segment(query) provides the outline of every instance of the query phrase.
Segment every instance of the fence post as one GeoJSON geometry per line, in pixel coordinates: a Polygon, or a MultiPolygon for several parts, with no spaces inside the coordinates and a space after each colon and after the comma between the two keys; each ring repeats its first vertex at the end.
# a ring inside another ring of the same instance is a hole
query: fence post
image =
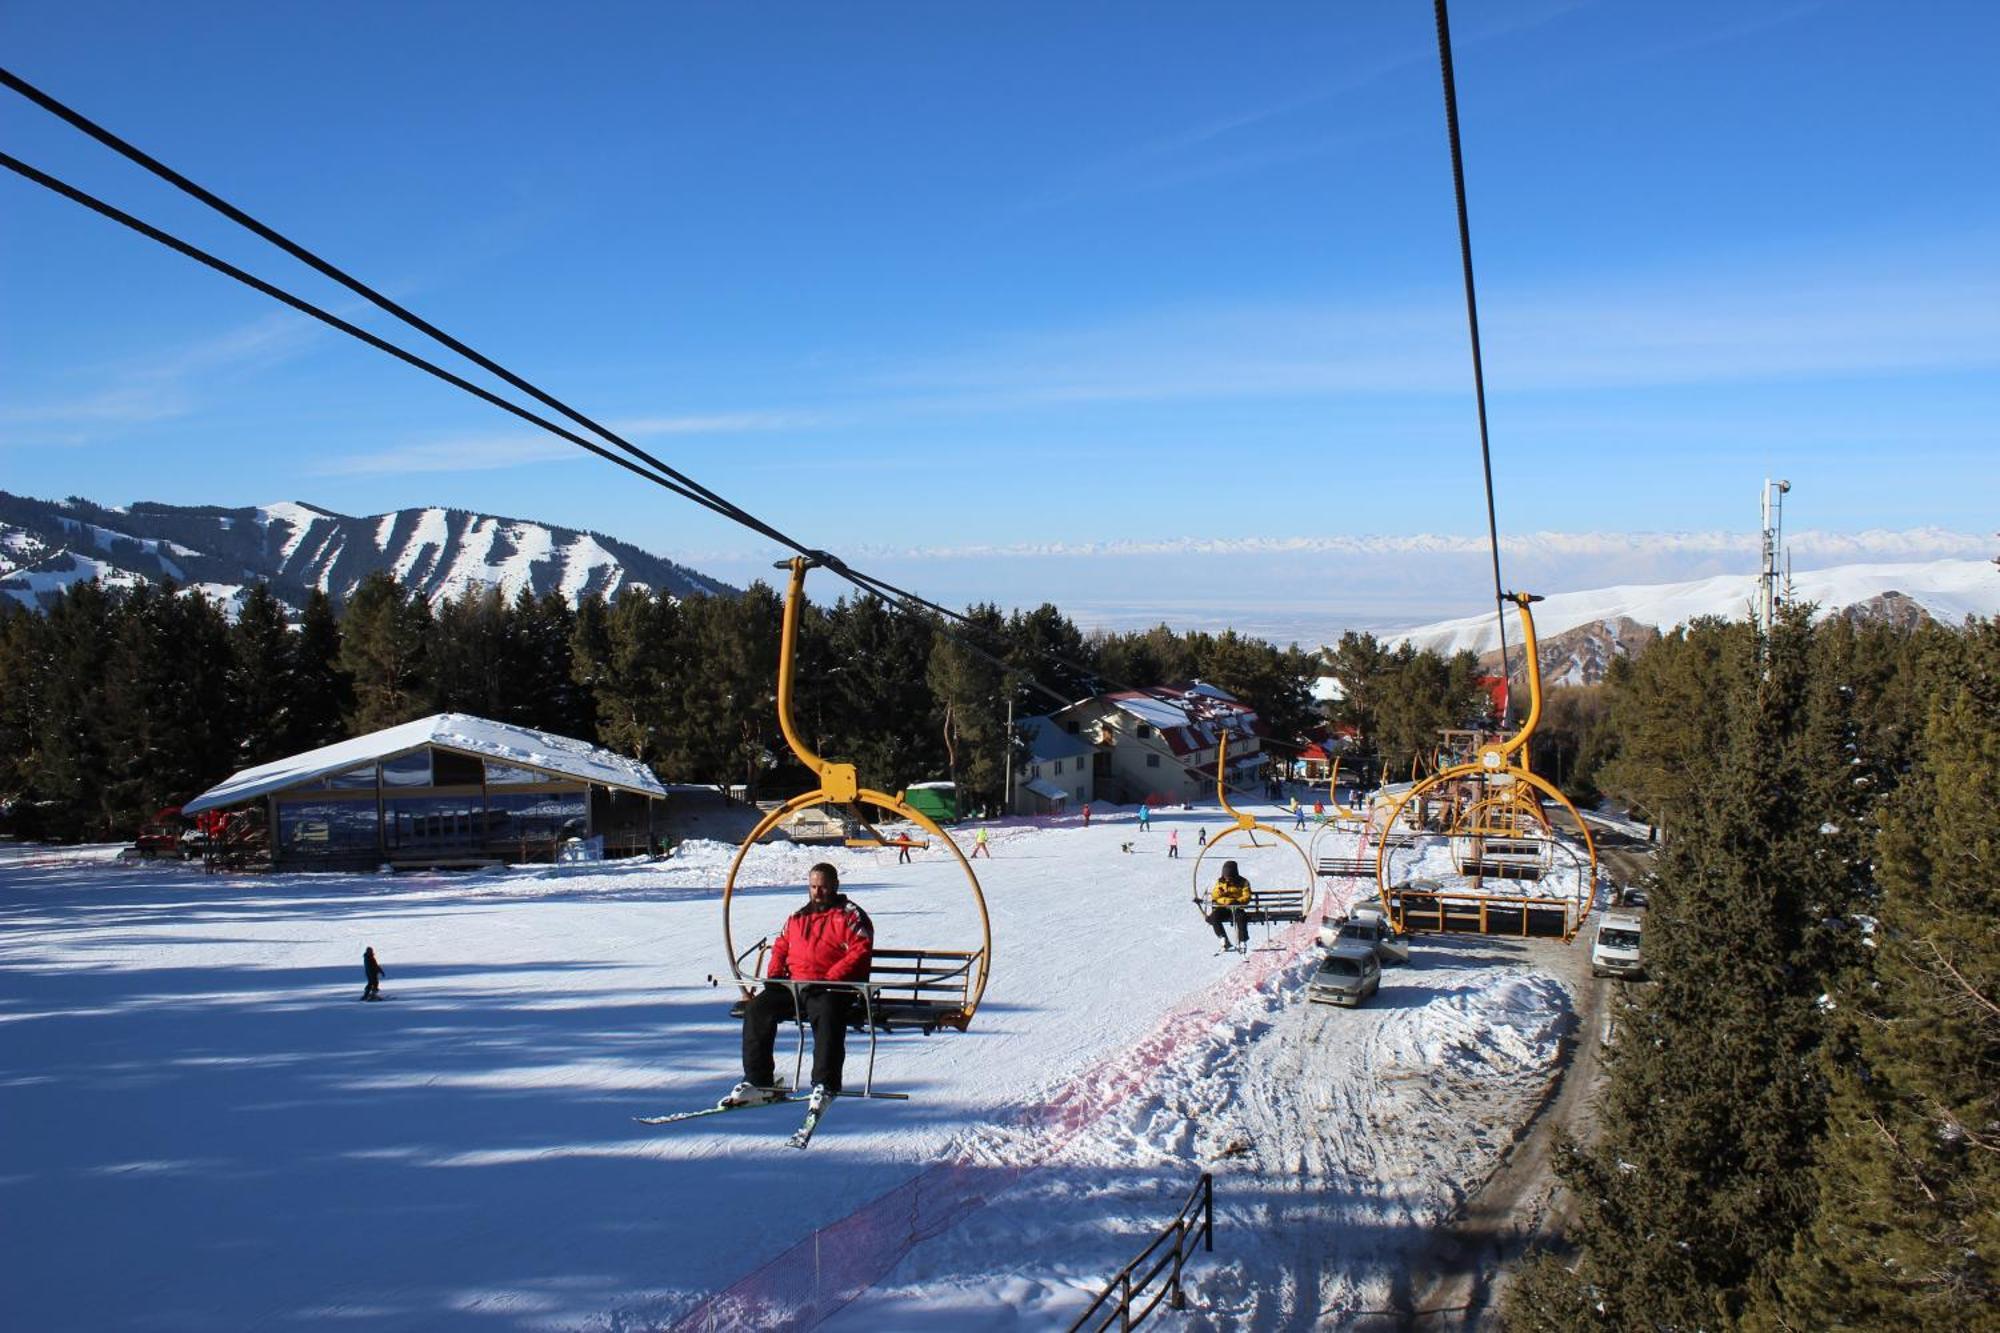
{"type": "Polygon", "coordinates": [[[1129,1272],[1121,1277],[1120,1328],[1126,1333],[1133,1327],[1131,1316],[1131,1281],[1129,1272]]]}
{"type": "Polygon", "coordinates": [[[1184,1214],[1176,1219],[1172,1269],[1171,1274],[1169,1307],[1177,1312],[1184,1309],[1184,1297],[1181,1283],[1185,1244],[1188,1226],[1187,1218],[1184,1214]]]}

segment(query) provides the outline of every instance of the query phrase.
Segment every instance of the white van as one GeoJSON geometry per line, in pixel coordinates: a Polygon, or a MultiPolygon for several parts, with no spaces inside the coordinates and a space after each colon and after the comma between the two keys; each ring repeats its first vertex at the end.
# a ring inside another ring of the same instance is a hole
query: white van
{"type": "Polygon", "coordinates": [[[1615,976],[1631,979],[1643,978],[1645,974],[1641,951],[1643,917],[1636,913],[1613,911],[1605,914],[1597,930],[1591,953],[1592,973],[1594,977],[1615,976]]]}

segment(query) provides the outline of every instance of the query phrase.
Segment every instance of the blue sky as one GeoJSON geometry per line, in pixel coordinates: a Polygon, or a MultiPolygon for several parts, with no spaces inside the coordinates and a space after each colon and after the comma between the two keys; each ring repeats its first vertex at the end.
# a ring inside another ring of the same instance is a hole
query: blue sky
{"type": "MultiPolygon", "coordinates": [[[[893,563],[894,574],[945,599],[1207,605],[1359,577],[1360,559],[1284,556],[1232,566],[1230,542],[1483,535],[1484,513],[1430,5],[1411,1],[1341,5],[119,4],[17,2],[0,9],[5,64],[808,542],[893,563]]],[[[1991,168],[2000,8],[1990,5],[1489,3],[1453,14],[1503,534],[1753,530],[1762,476],[1793,480],[1791,524],[1834,534],[1920,528],[1986,536],[2000,489],[2000,180],[1991,168]]],[[[738,578],[770,553],[755,539],[11,177],[0,181],[0,488],[33,495],[243,504],[295,498],[355,514],[433,503],[598,529],[738,578]]],[[[0,93],[0,141],[12,152],[346,314],[358,303],[11,96],[0,93]]],[[[1601,571],[1586,559],[1536,571],[1546,583],[1588,588],[1601,571]]],[[[1319,591],[1330,615],[1383,601],[1357,587],[1319,591]]],[[[1475,550],[1462,580],[1475,600],[1488,571],[1475,550]]]]}

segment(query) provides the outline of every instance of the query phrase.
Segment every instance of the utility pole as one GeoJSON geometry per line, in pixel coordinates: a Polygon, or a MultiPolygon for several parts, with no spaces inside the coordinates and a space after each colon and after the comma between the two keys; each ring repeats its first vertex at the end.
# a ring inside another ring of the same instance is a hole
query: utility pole
{"type": "Polygon", "coordinates": [[[1773,481],[1767,477],[1762,492],[1762,535],[1761,564],[1755,606],[1755,618],[1761,637],[1768,639],[1774,628],[1779,599],[1778,558],[1782,540],[1782,513],[1783,497],[1791,488],[1788,480],[1773,481]]]}
{"type": "Polygon", "coordinates": [[[1013,769],[1013,740],[1014,692],[1010,682],[1007,688],[1007,721],[1003,739],[1003,817],[1011,813],[1011,781],[1013,769]]]}

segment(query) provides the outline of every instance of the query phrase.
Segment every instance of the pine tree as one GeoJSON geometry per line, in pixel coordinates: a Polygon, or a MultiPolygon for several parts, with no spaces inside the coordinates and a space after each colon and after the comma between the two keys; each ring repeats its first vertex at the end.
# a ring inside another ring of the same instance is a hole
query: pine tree
{"type": "Polygon", "coordinates": [[[281,753],[299,753],[333,743],[348,735],[347,721],[353,709],[353,682],[341,665],[341,629],[330,600],[323,590],[315,589],[308,599],[293,647],[292,693],[281,753]]]}
{"type": "Polygon", "coordinates": [[[1841,1039],[1827,1066],[1834,1090],[1817,1183],[1817,1216],[1754,1322],[1764,1327],[2000,1329],[2000,892],[1992,870],[2000,861],[2000,810],[1994,795],[2000,771],[2000,622],[1974,622],[1959,642],[1929,638],[1932,699],[1918,763],[1892,802],[1875,843],[1881,904],[1866,967],[1855,970],[1840,993],[1841,1039]]]}
{"type": "Polygon", "coordinates": [[[298,699],[293,633],[289,630],[283,606],[262,582],[248,592],[230,635],[232,655],[228,706],[234,720],[238,743],[235,761],[238,767],[254,766],[292,754],[293,709],[298,699]]]}
{"type": "MultiPolygon", "coordinates": [[[[933,698],[933,721],[944,744],[951,780],[958,786],[960,810],[976,809],[1000,799],[1014,752],[1014,738],[1006,731],[1007,668],[956,637],[940,633],[934,638],[927,667],[927,678],[933,698]]],[[[979,643],[1000,643],[1005,621],[996,607],[988,604],[968,608],[967,617],[974,623],[965,636],[979,643]]]]}
{"type": "Polygon", "coordinates": [[[433,624],[429,606],[416,592],[407,592],[387,574],[374,574],[363,581],[348,604],[341,626],[340,666],[353,682],[353,709],[349,724],[351,734],[362,734],[416,719],[433,711],[430,650],[433,624]]]}

